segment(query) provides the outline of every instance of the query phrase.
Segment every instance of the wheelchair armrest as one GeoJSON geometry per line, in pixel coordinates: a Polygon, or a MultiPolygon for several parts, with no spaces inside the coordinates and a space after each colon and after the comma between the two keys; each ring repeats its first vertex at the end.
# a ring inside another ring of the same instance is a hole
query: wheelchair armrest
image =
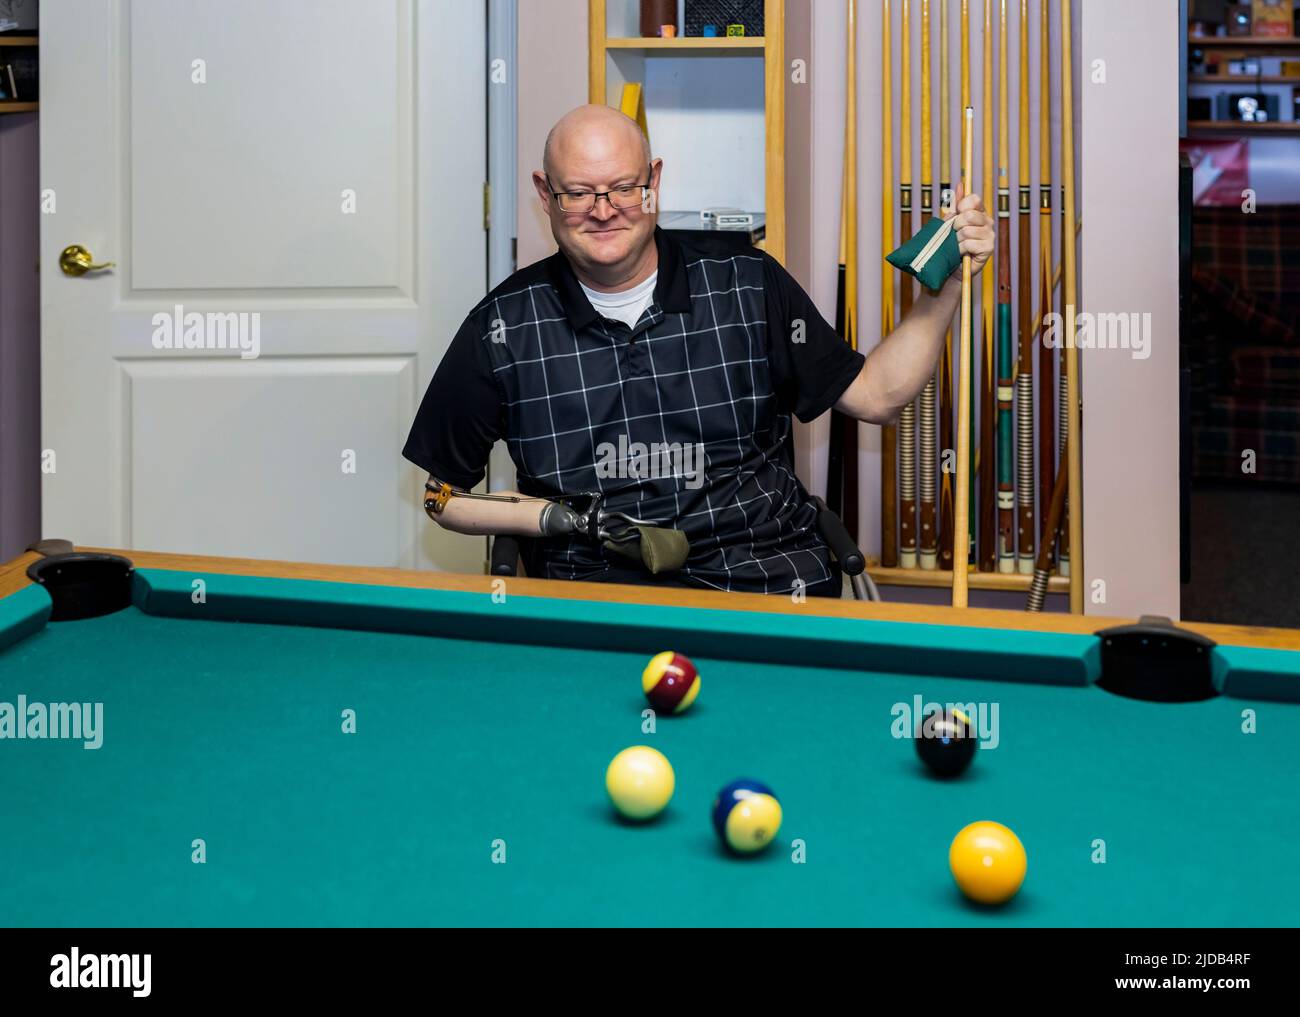
{"type": "Polygon", "coordinates": [[[499,535],[492,539],[491,550],[490,574],[496,576],[517,576],[520,556],[520,546],[516,537],[508,535],[499,535]]]}
{"type": "Polygon", "coordinates": [[[812,500],[818,512],[818,530],[829,546],[842,571],[850,577],[862,574],[865,569],[865,558],[839,517],[829,509],[821,498],[815,497],[812,500]]]}

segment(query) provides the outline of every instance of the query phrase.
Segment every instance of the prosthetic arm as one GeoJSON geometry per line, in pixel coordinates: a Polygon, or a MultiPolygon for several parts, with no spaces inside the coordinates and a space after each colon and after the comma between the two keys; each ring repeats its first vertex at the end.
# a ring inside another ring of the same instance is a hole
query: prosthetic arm
{"type": "Polygon", "coordinates": [[[598,492],[586,492],[549,499],[523,497],[515,495],[478,494],[455,489],[450,484],[432,479],[426,483],[424,506],[427,514],[435,520],[452,498],[458,498],[515,503],[535,501],[544,503],[538,518],[540,535],[547,537],[575,535],[621,555],[641,562],[652,574],[676,571],[683,565],[689,553],[689,542],[682,531],[660,526],[656,521],[639,519],[605,507],[605,495],[598,492]]]}

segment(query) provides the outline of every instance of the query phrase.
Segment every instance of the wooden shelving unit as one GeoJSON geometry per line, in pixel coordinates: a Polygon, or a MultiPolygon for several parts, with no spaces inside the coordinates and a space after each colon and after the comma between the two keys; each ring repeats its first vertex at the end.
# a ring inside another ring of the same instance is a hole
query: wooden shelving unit
{"type": "MultiPolygon", "coordinates": [[[[1218,53],[1220,62],[1235,51],[1254,60],[1272,55],[1300,52],[1300,38],[1292,37],[1249,36],[1233,37],[1224,36],[1196,37],[1188,35],[1187,49],[1213,49],[1218,53]]],[[[1223,135],[1280,137],[1300,135],[1300,122],[1280,120],[1258,123],[1224,120],[1189,120],[1186,125],[1188,135],[1218,134],[1223,135]]],[[[1300,77],[1273,75],[1186,74],[1187,85],[1205,85],[1234,88],[1268,85],[1300,86],[1300,77]]]]}
{"type": "Polygon", "coordinates": [[[1188,134],[1197,133],[1215,133],[1281,135],[1300,134],[1300,122],[1290,122],[1276,121],[1260,123],[1229,121],[1188,121],[1188,134]]]}
{"type": "MultiPolygon", "coordinates": [[[[0,49],[7,48],[37,48],[39,44],[39,36],[35,34],[0,34],[0,49]]],[[[39,103],[35,101],[9,100],[0,100],[0,115],[33,112],[39,112],[39,103]]]]}
{"type": "Polygon", "coordinates": [[[607,0],[589,0],[589,103],[617,106],[624,81],[644,80],[644,61],[658,56],[689,55],[724,60],[734,56],[763,56],[764,62],[765,175],[764,188],[765,238],[762,245],[767,252],[784,264],[786,245],[785,184],[785,93],[784,0],[764,0],[764,37],[727,38],[678,37],[673,39],[608,36],[607,0]]]}
{"type": "MultiPolygon", "coordinates": [[[[953,578],[951,570],[888,568],[880,566],[879,559],[868,559],[867,569],[874,581],[881,585],[922,588],[951,587],[953,578]]],[[[968,587],[973,590],[990,590],[1028,594],[1033,576],[1016,573],[983,572],[970,570],[968,574],[968,587]]],[[[1068,594],[1070,590],[1070,581],[1068,576],[1053,574],[1048,581],[1048,593],[1053,594],[1068,594]]]]}
{"type": "Polygon", "coordinates": [[[722,37],[710,38],[692,37],[662,38],[624,37],[622,38],[607,38],[606,49],[683,50],[706,50],[731,51],[738,50],[754,52],[764,51],[767,41],[760,37],[722,37]]]}
{"type": "Polygon", "coordinates": [[[1232,37],[1196,37],[1188,36],[1188,46],[1224,49],[1245,48],[1251,49],[1260,48],[1270,48],[1288,50],[1300,49],[1300,38],[1292,37],[1256,37],[1252,36],[1232,37]]]}
{"type": "Polygon", "coordinates": [[[1300,85],[1300,77],[1271,76],[1265,75],[1256,76],[1250,75],[1189,75],[1188,80],[1189,84],[1234,85],[1273,84],[1287,84],[1300,85]]]}

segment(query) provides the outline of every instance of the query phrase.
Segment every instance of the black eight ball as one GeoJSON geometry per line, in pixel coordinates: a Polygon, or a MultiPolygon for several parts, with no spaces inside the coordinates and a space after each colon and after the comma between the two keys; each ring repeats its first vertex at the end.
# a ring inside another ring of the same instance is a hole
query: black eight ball
{"type": "Polygon", "coordinates": [[[974,732],[967,717],[958,711],[946,712],[941,715],[933,710],[918,729],[915,741],[918,756],[934,775],[942,777],[954,777],[962,773],[971,763],[978,747],[974,732]]]}

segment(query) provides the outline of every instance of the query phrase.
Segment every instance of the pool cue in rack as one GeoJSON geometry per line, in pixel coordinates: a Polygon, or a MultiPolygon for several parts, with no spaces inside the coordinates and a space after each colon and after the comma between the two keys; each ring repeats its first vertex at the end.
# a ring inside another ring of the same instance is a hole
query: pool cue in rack
{"type": "MultiPolygon", "coordinates": [[[[983,0],[983,173],[977,184],[996,227],[995,253],[974,295],[972,311],[971,441],[968,534],[973,587],[1028,592],[1033,579],[1059,462],[1068,463],[1074,443],[1068,430],[1073,414],[1068,390],[1071,353],[1049,347],[1055,310],[1065,311],[1065,260],[1075,263],[1075,301],[1077,297],[1077,261],[1063,238],[1078,235],[1079,221],[1053,236],[1053,186],[1060,186],[1060,218],[1073,197],[1074,167],[1063,160],[1060,183],[1052,181],[1052,78],[1060,80],[1063,107],[1065,64],[1052,68],[1052,0],[1038,3],[1038,81],[1032,81],[1031,0],[983,0]],[[1039,223],[1037,279],[1033,262],[1032,85],[1038,85],[1039,223]],[[1010,107],[1012,20],[1018,14],[1018,110],[1010,107]],[[1018,160],[1010,152],[1013,115],[1018,112],[1018,160]]],[[[883,222],[890,235],[881,248],[891,250],[914,232],[915,189],[919,188],[923,222],[933,216],[932,88],[939,89],[940,205],[950,194],[950,75],[949,21],[955,4],[960,9],[962,112],[971,104],[971,0],[910,0],[899,3],[900,23],[892,22],[892,3],[882,3],[883,222]],[[913,79],[914,8],[920,8],[920,175],[913,180],[913,79]],[[932,18],[939,17],[939,81],[935,83],[931,58],[932,18]],[[899,99],[898,126],[893,125],[895,95],[899,99]]],[[[885,582],[923,586],[949,583],[956,553],[954,446],[955,383],[953,329],[949,330],[935,377],[882,441],[882,552],[879,568],[885,582]],[[895,565],[887,564],[891,536],[895,565]]],[[[892,279],[882,284],[882,332],[891,331],[914,303],[911,278],[901,274],[895,294],[892,279]]],[[[1068,578],[1072,496],[1068,471],[1060,540],[1049,539],[1049,553],[1063,562],[1053,575],[1068,578]]],[[[1069,586],[1055,578],[1048,587],[1059,593],[1069,586]]]]}

